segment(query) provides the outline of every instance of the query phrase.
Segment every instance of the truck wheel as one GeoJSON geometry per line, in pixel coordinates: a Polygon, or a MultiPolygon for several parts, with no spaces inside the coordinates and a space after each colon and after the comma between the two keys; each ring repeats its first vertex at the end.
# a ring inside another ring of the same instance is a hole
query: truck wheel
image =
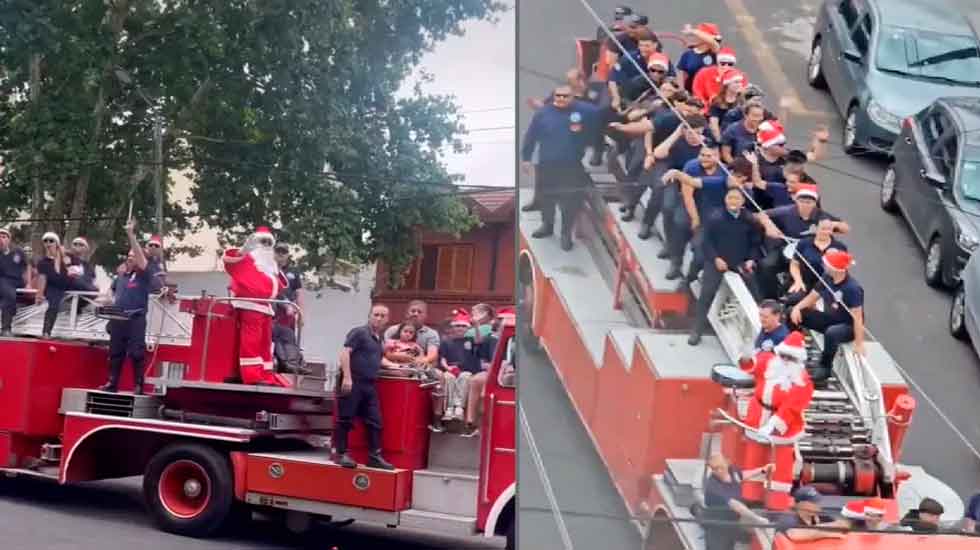
{"type": "Polygon", "coordinates": [[[159,528],[165,531],[185,536],[206,537],[221,528],[230,515],[234,501],[232,473],[228,459],[213,448],[195,443],[174,443],[164,448],[155,455],[146,468],[143,485],[144,496],[149,510],[159,528]]]}

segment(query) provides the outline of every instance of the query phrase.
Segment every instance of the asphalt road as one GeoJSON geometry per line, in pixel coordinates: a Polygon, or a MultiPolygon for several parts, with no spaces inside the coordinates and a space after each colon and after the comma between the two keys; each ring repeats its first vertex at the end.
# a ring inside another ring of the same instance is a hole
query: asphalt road
{"type": "MultiPolygon", "coordinates": [[[[134,548],[197,550],[363,550],[458,550],[462,548],[459,540],[432,534],[356,523],[349,526],[332,530],[320,527],[303,537],[292,535],[277,521],[259,518],[239,531],[211,539],[192,539],[169,534],[157,530],[143,509],[139,478],[135,478],[82,484],[78,486],[60,486],[45,481],[0,478],[0,524],[2,528],[2,547],[44,550],[96,550],[134,548]]],[[[500,544],[481,541],[467,548],[481,550],[500,548],[500,544]]]]}
{"type": "MultiPolygon", "coordinates": [[[[923,255],[904,222],[881,211],[878,205],[879,184],[886,166],[882,160],[846,157],[838,144],[831,143],[829,157],[809,170],[822,187],[824,207],[849,222],[853,231],[845,240],[858,259],[854,274],[866,287],[866,307],[868,327],[907,373],[975,447],[980,447],[980,399],[980,362],[969,347],[951,338],[946,327],[950,295],[928,288],[923,281],[923,255]]],[[[818,123],[829,124],[834,142],[840,143],[841,121],[828,95],[808,87],[805,80],[805,64],[818,0],[806,0],[789,4],[775,0],[692,0],[671,3],[669,9],[647,11],[655,31],[676,33],[686,24],[709,20],[719,24],[726,42],[737,50],[739,67],[770,93],[768,103],[775,111],[780,93],[797,96],[806,114],[790,114],[787,127],[791,143],[805,148],[811,128],[818,123]]],[[[556,487],[560,508],[574,510],[584,502],[618,499],[582,428],[567,424],[577,420],[554,377],[531,371],[546,362],[530,357],[532,364],[522,370],[521,395],[546,468],[556,487]],[[551,443],[550,432],[560,429],[568,432],[569,439],[551,443]],[[556,483],[553,478],[573,476],[576,481],[564,486],[556,483]],[[537,410],[546,410],[546,418],[533,415],[532,402],[537,410]],[[582,455],[573,463],[568,462],[572,452],[582,455]],[[597,470],[587,473],[590,462],[597,470]]],[[[519,12],[519,130],[526,129],[530,116],[523,99],[548,93],[566,69],[575,65],[574,38],[595,36],[596,24],[579,0],[540,0],[519,12]]],[[[914,391],[919,404],[901,461],[921,465],[965,497],[980,487],[980,461],[918,391],[914,391]]],[[[563,548],[553,519],[549,524],[542,515],[521,523],[520,538],[540,542],[526,547],[563,548]]],[[[527,452],[520,455],[521,506],[545,501],[527,452]]],[[[608,19],[617,3],[611,0],[589,1],[598,14],[608,19]]],[[[587,534],[575,534],[572,528],[574,547],[594,547],[586,542],[587,534]]],[[[673,60],[680,54],[678,44],[667,41],[666,47],[673,60]]],[[[959,4],[980,12],[975,3],[956,0],[959,4]]],[[[605,508],[605,512],[622,513],[622,505],[605,508]]],[[[619,530],[626,537],[631,528],[624,527],[619,530]]],[[[608,548],[635,547],[606,544],[608,548]]]]}

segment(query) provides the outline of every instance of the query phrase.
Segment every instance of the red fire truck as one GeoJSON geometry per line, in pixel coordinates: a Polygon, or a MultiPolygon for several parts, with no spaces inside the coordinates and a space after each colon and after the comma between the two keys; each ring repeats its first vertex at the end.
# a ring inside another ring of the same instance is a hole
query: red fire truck
{"type": "MultiPolygon", "coordinates": [[[[259,508],[286,516],[291,526],[302,526],[319,517],[337,522],[355,520],[461,536],[505,537],[513,549],[515,502],[515,447],[514,318],[503,318],[501,335],[485,388],[484,411],[479,437],[467,438],[451,433],[429,432],[430,388],[405,375],[384,374],[377,383],[382,405],[384,456],[397,467],[393,472],[368,468],[344,469],[331,461],[330,436],[335,414],[330,368],[313,364],[314,375],[292,375],[294,388],[251,386],[230,382],[237,374],[237,313],[226,298],[206,296],[153,301],[148,322],[148,395],[133,395],[133,378],[126,368],[119,394],[96,391],[107,375],[106,323],[78,303],[92,300],[85,292],[70,295],[50,340],[38,338],[41,306],[22,306],[15,320],[14,337],[0,339],[0,457],[7,476],[32,476],[67,483],[142,475],[146,505],[160,529],[189,536],[206,536],[259,508]]],[[[359,421],[351,435],[351,454],[360,465],[366,463],[366,439],[359,421]]]]}
{"type": "MultiPolygon", "coordinates": [[[[666,279],[667,262],[656,258],[654,241],[639,240],[639,222],[623,222],[615,200],[617,187],[623,185],[621,168],[612,161],[608,167],[586,167],[596,186],[577,225],[576,246],[569,252],[562,251],[557,240],[529,237],[541,222],[538,212],[521,212],[518,269],[521,343],[544,348],[628,511],[651,549],[704,549],[704,534],[693,514],[702,503],[707,458],[718,451],[739,464],[744,446],[736,404],[753,382],[735,366],[752,345],[761,328],[756,303],[740,278],[728,273],[708,315],[715,335],[704,338],[698,347],[686,342],[699,285],[685,291],[666,279]]],[[[939,500],[945,508],[944,521],[959,520],[965,507],[956,493],[920,467],[899,463],[904,437],[916,403],[891,357],[878,342],[866,342],[866,360],[844,345],[827,388],[817,391],[806,414],[806,436],[795,445],[795,485],[816,485],[824,495],[827,514],[839,513],[847,502],[880,496],[887,503],[886,522],[895,523],[925,495],[939,500]]],[[[766,527],[752,530],[752,549],[832,548],[899,549],[925,544],[938,548],[980,549],[980,540],[960,535],[909,536],[904,534],[849,534],[843,539],[798,544],[766,527]]],[[[594,41],[579,42],[580,66],[590,70],[599,48],[594,41]]],[[[823,346],[820,334],[806,335],[811,358],[823,346]]]]}

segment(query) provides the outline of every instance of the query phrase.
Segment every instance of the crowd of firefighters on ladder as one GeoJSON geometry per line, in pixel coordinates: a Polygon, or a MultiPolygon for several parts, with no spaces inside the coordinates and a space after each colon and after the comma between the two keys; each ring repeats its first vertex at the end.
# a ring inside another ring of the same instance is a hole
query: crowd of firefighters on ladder
{"type": "MultiPolygon", "coordinates": [[[[547,98],[528,100],[535,112],[523,138],[521,157],[523,172],[534,175],[534,199],[521,210],[541,212],[542,225],[531,234],[535,240],[554,235],[557,208],[561,213],[560,247],[567,251],[573,248],[573,228],[592,182],[583,164],[588,148],[592,167],[606,163],[623,177],[621,216],[630,222],[649,188],[638,237],[644,241],[656,236],[662,245],[657,257],[671,261],[667,280],[678,280],[682,292],[700,278],[700,292],[688,344],[698,346],[707,325],[707,314],[725,273],[738,274],[760,304],[761,335],[739,366],[756,380],[754,395],[739,414],[748,448],[739,472],[720,454],[709,459],[711,475],[705,489],[707,506],[723,511],[718,517],[768,523],[744,504],[765,503],[766,508],[784,513],[776,528],[796,540],[846,536],[837,531],[805,529],[819,523],[821,495],[810,485],[793,492],[794,443],[804,435],[804,413],[815,390],[825,386],[840,345],[851,342],[856,353],[864,355],[864,288],[848,271],[855,261],[842,240],[850,225],[821,208],[819,184],[806,171],[807,164],[825,156],[829,134],[826,126],[815,127],[806,150],[789,148],[784,113],[778,116],[767,108],[764,93],[739,67],[735,50],[725,45],[718,26],[708,22],[683,27],[684,50],[676,61],[669,58],[659,37],[648,26],[648,18],[621,5],[608,29],[599,28],[600,62],[590,76],[574,67],[547,98]],[[824,334],[824,347],[818,361],[808,362],[803,328],[824,334]],[[654,225],[662,215],[663,235],[654,225]],[[689,249],[691,261],[683,265],[689,249]]],[[[882,524],[883,504],[879,499],[852,502],[829,527],[878,529],[885,528],[937,531],[943,510],[939,502],[928,497],[896,527],[882,524]]],[[[708,528],[709,549],[731,548],[744,532],[737,527],[708,528]]],[[[970,503],[964,528],[973,532],[980,499],[970,503]]]]}

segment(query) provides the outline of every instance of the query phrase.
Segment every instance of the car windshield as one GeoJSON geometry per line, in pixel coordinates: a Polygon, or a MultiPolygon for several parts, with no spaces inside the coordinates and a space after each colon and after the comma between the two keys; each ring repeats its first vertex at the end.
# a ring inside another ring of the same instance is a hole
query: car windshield
{"type": "Polygon", "coordinates": [[[980,201],[980,156],[975,160],[968,160],[963,163],[960,178],[960,184],[964,197],[976,201],[980,201]]]}
{"type": "Polygon", "coordinates": [[[980,51],[975,37],[941,34],[899,27],[883,26],[877,50],[877,65],[879,70],[956,84],[980,86],[980,51]]]}

